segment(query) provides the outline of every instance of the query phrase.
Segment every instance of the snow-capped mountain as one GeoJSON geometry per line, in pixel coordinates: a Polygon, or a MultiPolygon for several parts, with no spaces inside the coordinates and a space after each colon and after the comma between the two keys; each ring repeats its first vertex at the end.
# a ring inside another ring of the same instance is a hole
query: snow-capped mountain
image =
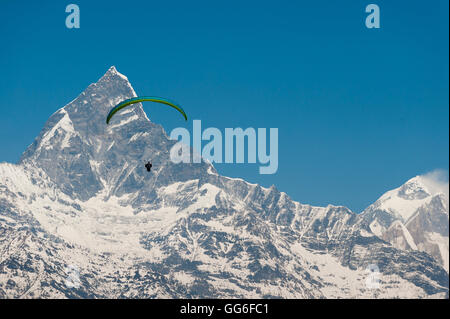
{"type": "Polygon", "coordinates": [[[177,142],[169,139],[161,126],[151,122],[139,104],[117,114],[107,127],[105,120],[107,113],[117,102],[136,95],[127,79],[113,67],[98,82],[90,85],[81,95],[51,116],[36,139],[23,154],[19,164],[0,163],[0,298],[85,298],[191,298],[204,297],[261,298],[265,297],[304,298],[413,297],[448,297],[449,278],[447,272],[428,254],[420,251],[398,249],[374,234],[364,218],[341,206],[314,207],[296,202],[274,187],[268,188],[219,175],[210,163],[174,164],[169,159],[170,148],[177,142]],[[151,159],[154,169],[149,175],[142,164],[151,159]]]}
{"type": "Polygon", "coordinates": [[[397,248],[411,250],[418,250],[426,252],[432,256],[448,271],[449,267],[449,209],[448,182],[440,182],[435,173],[412,178],[400,187],[387,192],[362,213],[372,232],[381,238],[391,243],[397,248]]]}

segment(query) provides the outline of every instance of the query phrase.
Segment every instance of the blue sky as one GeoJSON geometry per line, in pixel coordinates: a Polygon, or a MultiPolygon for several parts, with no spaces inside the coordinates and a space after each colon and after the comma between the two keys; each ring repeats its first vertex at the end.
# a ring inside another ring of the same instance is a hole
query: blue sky
{"type": "MultiPolygon", "coordinates": [[[[385,191],[398,186],[413,176],[437,169],[449,169],[449,82],[448,1],[219,1],[74,1],[81,10],[81,29],[65,28],[65,6],[71,2],[57,1],[23,2],[5,0],[0,5],[0,109],[0,161],[16,162],[52,113],[72,100],[112,65],[128,77],[138,95],[165,96],[182,104],[191,119],[201,119],[203,127],[279,127],[279,169],[275,175],[258,175],[258,165],[240,164],[216,165],[220,173],[269,186],[273,184],[296,200],[314,205],[341,204],[359,212],[385,191]],[[370,3],[378,4],[381,11],[381,29],[365,28],[365,7],[370,3]]],[[[184,123],[169,110],[152,107],[150,118],[164,126],[168,132],[184,123]]]]}

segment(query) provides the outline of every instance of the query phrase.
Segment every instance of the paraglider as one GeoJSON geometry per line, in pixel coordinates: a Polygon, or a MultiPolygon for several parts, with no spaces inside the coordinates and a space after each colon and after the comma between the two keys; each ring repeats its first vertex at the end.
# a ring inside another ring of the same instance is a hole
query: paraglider
{"type": "Polygon", "coordinates": [[[182,114],[186,121],[187,121],[187,116],[183,109],[178,105],[173,102],[161,97],[144,96],[142,97],[136,97],[125,100],[118,104],[112,109],[111,110],[107,116],[106,121],[108,125],[110,121],[114,114],[118,112],[120,110],[130,105],[146,101],[154,102],[164,104],[170,106],[174,108],[182,114]]]}
{"type": "MultiPolygon", "coordinates": [[[[182,114],[187,122],[187,116],[183,109],[178,105],[173,102],[163,98],[158,97],[146,96],[141,97],[136,97],[125,100],[116,105],[113,109],[111,109],[106,119],[106,124],[108,125],[111,119],[115,113],[124,108],[130,105],[146,101],[155,102],[163,104],[170,106],[174,108],[182,114]]],[[[149,160],[145,165],[148,172],[151,172],[152,165],[149,160]]]]}

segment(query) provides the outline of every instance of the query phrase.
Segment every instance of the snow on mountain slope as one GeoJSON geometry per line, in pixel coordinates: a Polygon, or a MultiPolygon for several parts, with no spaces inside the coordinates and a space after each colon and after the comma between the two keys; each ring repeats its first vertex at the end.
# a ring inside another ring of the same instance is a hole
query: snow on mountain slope
{"type": "Polygon", "coordinates": [[[418,249],[411,235],[407,229],[400,220],[395,220],[390,226],[384,233],[381,237],[387,241],[393,244],[395,247],[406,250],[416,250],[418,249]]]}
{"type": "Polygon", "coordinates": [[[77,98],[51,116],[34,142],[24,153],[19,165],[0,163],[0,297],[13,298],[93,298],[199,298],[248,298],[277,297],[290,298],[401,297],[405,298],[448,297],[448,274],[428,255],[419,251],[408,251],[396,249],[372,233],[362,217],[341,206],[315,207],[295,202],[274,187],[266,188],[237,179],[220,176],[209,162],[173,164],[169,158],[170,147],[176,142],[169,139],[161,126],[149,121],[140,104],[116,114],[108,127],[104,122],[109,109],[122,99],[137,96],[128,80],[113,67],[96,83],[92,84],[77,98]],[[373,289],[366,282],[374,275],[367,270],[375,264],[379,270],[379,288],[373,289]],[[142,164],[150,158],[155,169],[149,175],[142,164]],[[78,280],[77,284],[67,282],[75,268],[78,280]]]}
{"type": "Polygon", "coordinates": [[[363,212],[364,219],[374,233],[391,243],[397,248],[404,249],[420,250],[428,253],[432,256],[448,271],[449,267],[449,225],[448,182],[442,182],[436,172],[428,175],[414,177],[398,188],[387,192],[363,212]]]}
{"type": "Polygon", "coordinates": [[[430,202],[435,195],[444,194],[446,188],[438,188],[432,185],[432,183],[426,178],[422,176],[416,176],[408,181],[400,187],[387,192],[371,206],[380,210],[384,210],[388,211],[395,216],[406,222],[414,213],[420,207],[430,202]]]}

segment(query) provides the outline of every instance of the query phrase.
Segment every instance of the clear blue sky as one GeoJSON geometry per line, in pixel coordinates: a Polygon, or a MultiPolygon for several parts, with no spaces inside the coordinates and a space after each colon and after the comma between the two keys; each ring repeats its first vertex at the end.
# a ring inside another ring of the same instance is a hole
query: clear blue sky
{"type": "MultiPolygon", "coordinates": [[[[81,29],[65,28],[65,8],[69,1],[4,1],[0,5],[0,109],[0,161],[16,162],[52,113],[72,100],[113,65],[130,80],[138,95],[153,95],[171,98],[183,105],[191,119],[201,119],[204,127],[279,127],[279,171],[273,175],[259,175],[257,164],[216,165],[220,173],[269,186],[273,184],[296,200],[314,205],[341,204],[359,212],[387,190],[397,186],[413,176],[438,168],[448,170],[449,154],[449,82],[448,1],[368,1],[135,1],[74,1],[81,9],[81,29]],[[364,24],[366,6],[369,2],[378,4],[381,10],[381,29],[367,29],[364,24]]],[[[164,108],[152,108],[150,118],[164,126],[168,132],[181,124],[180,119],[164,108]]]]}

